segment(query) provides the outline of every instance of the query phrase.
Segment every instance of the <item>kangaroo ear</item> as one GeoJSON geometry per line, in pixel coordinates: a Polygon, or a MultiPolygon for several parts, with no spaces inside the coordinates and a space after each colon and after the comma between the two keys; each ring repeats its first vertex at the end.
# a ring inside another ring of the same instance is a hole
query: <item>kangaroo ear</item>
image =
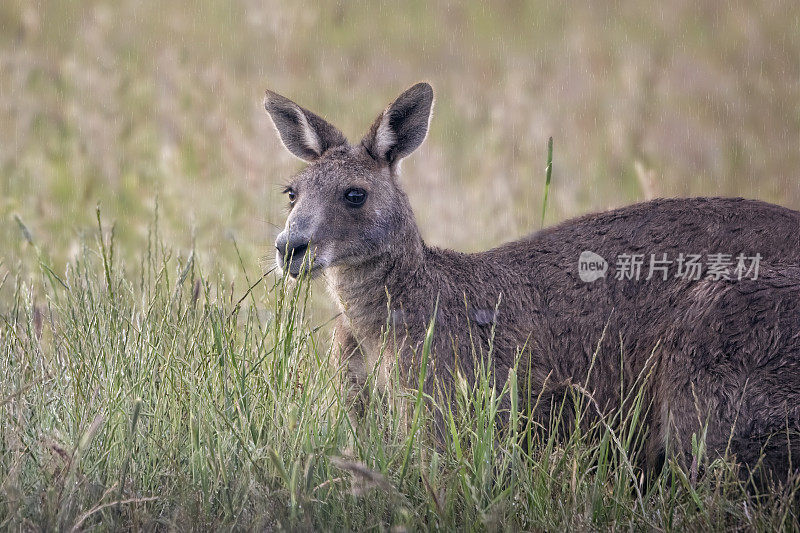
{"type": "Polygon", "coordinates": [[[264,101],[264,105],[276,128],[285,147],[293,154],[299,158],[308,162],[312,162],[324,154],[327,149],[348,143],[343,134],[335,127],[317,115],[301,107],[290,100],[278,94],[268,90],[264,101]]]}
{"type": "Polygon", "coordinates": [[[392,166],[415,150],[424,140],[428,130],[433,101],[433,90],[429,84],[423,82],[415,85],[400,95],[375,121],[361,143],[374,159],[392,166]]]}

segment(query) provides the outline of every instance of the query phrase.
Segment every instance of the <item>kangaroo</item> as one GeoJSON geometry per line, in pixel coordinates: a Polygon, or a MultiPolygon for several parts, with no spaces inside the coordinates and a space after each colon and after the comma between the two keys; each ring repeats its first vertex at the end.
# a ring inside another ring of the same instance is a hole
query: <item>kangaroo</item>
{"type": "Polygon", "coordinates": [[[691,436],[707,425],[707,448],[713,453],[732,452],[744,465],[755,466],[763,450],[765,470],[785,476],[800,457],[800,212],[759,201],[736,198],[660,199],[574,219],[484,252],[468,254],[427,246],[420,235],[408,198],[400,186],[400,162],[420,145],[427,135],[433,102],[432,86],[419,82],[380,113],[360,143],[351,145],[340,131],[319,116],[268,90],[264,104],[286,149],[309,164],[285,188],[291,210],[276,243],[278,265],[294,278],[306,271],[311,277],[323,276],[341,312],[333,343],[357,391],[374,368],[379,384],[386,387],[395,363],[409,384],[414,384],[420,349],[435,308],[436,314],[431,356],[435,368],[423,385],[428,394],[454,386],[455,372],[474,377],[475,351],[490,355],[496,383],[504,383],[517,358],[520,388],[520,401],[537,398],[534,414],[546,427],[553,403],[568,399],[578,387],[601,412],[623,406],[625,390],[646,376],[647,426],[649,432],[644,454],[647,465],[659,465],[670,452],[684,457],[691,452],[691,436]],[[688,276],[685,271],[700,258],[707,259],[706,269],[688,276]],[[398,358],[379,356],[385,341],[398,358]],[[633,269],[638,263],[642,276],[633,277],[633,269]]]}

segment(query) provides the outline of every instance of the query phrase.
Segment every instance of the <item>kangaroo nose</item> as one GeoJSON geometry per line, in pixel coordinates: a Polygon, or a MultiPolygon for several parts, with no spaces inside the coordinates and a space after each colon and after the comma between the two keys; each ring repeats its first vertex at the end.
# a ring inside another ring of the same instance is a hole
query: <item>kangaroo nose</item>
{"type": "Polygon", "coordinates": [[[285,235],[281,234],[276,241],[276,248],[279,254],[282,256],[298,258],[302,257],[306,252],[309,243],[307,239],[294,237],[290,239],[285,235]]]}

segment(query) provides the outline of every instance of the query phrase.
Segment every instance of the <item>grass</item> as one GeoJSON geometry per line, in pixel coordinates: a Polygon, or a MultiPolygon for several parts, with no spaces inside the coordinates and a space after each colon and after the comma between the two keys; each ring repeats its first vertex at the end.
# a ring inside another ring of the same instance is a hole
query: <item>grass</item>
{"type": "Polygon", "coordinates": [[[545,215],[547,207],[547,201],[548,199],[552,176],[553,141],[552,137],[548,138],[547,153],[547,164],[545,170],[545,185],[544,189],[542,211],[541,226],[544,226],[545,215]]]}
{"type": "MultiPolygon", "coordinates": [[[[327,335],[310,311],[311,285],[289,283],[270,274],[243,299],[219,272],[205,272],[198,266],[203,250],[193,250],[188,257],[176,257],[158,236],[156,217],[150,225],[149,244],[134,266],[120,260],[112,229],[102,225],[98,210],[98,227],[63,273],[50,268],[32,238],[27,249],[42,264],[38,278],[5,278],[14,295],[0,315],[0,447],[0,527],[7,529],[162,528],[347,529],[536,530],[540,529],[755,530],[798,529],[798,518],[789,491],[757,496],[740,482],[733,465],[704,456],[701,438],[696,446],[696,466],[688,471],[671,462],[649,481],[635,465],[640,439],[642,405],[633,400],[631,409],[600,421],[586,416],[592,408],[576,395],[574,429],[542,431],[525,422],[528,406],[517,403],[517,371],[496,388],[487,365],[477,365],[476,377],[460,378],[448,406],[426,400],[420,392],[396,386],[380,401],[375,393],[363,419],[351,419],[344,404],[340,369],[330,362],[327,335]],[[432,434],[434,410],[445,419],[444,443],[432,434]],[[506,412],[500,407],[506,395],[512,399],[506,412]]],[[[419,379],[424,382],[429,352],[424,348],[419,379]]]]}

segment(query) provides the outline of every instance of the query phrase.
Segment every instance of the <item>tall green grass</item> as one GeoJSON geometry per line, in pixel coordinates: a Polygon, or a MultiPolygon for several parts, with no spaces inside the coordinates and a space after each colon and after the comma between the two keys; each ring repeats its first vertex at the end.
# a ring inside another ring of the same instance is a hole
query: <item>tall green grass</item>
{"type": "MultiPolygon", "coordinates": [[[[577,423],[569,428],[540,428],[527,421],[529,405],[518,403],[523,367],[511,372],[507,382],[495,384],[485,358],[474,376],[459,376],[450,401],[442,404],[398,383],[384,395],[372,394],[362,417],[349,417],[339,366],[331,360],[325,320],[309,314],[313,286],[306,282],[290,283],[271,274],[262,279],[243,268],[238,283],[200,267],[203,249],[179,255],[160,240],[155,220],[138,264],[123,264],[110,227],[103,226],[98,212],[98,227],[63,273],[54,271],[30,234],[28,250],[42,264],[38,278],[7,277],[2,283],[14,294],[0,305],[0,529],[232,528],[334,530],[488,530],[635,529],[658,530],[799,529],[789,492],[759,496],[747,491],[731,464],[704,456],[701,438],[696,447],[695,467],[686,470],[672,462],[646,480],[635,459],[641,444],[642,403],[634,396],[627,410],[599,420],[578,389],[571,403],[552,407],[572,410],[577,423]],[[433,432],[437,413],[446,431],[433,432]]],[[[435,361],[426,346],[418,379],[421,384],[435,361]]]]}

